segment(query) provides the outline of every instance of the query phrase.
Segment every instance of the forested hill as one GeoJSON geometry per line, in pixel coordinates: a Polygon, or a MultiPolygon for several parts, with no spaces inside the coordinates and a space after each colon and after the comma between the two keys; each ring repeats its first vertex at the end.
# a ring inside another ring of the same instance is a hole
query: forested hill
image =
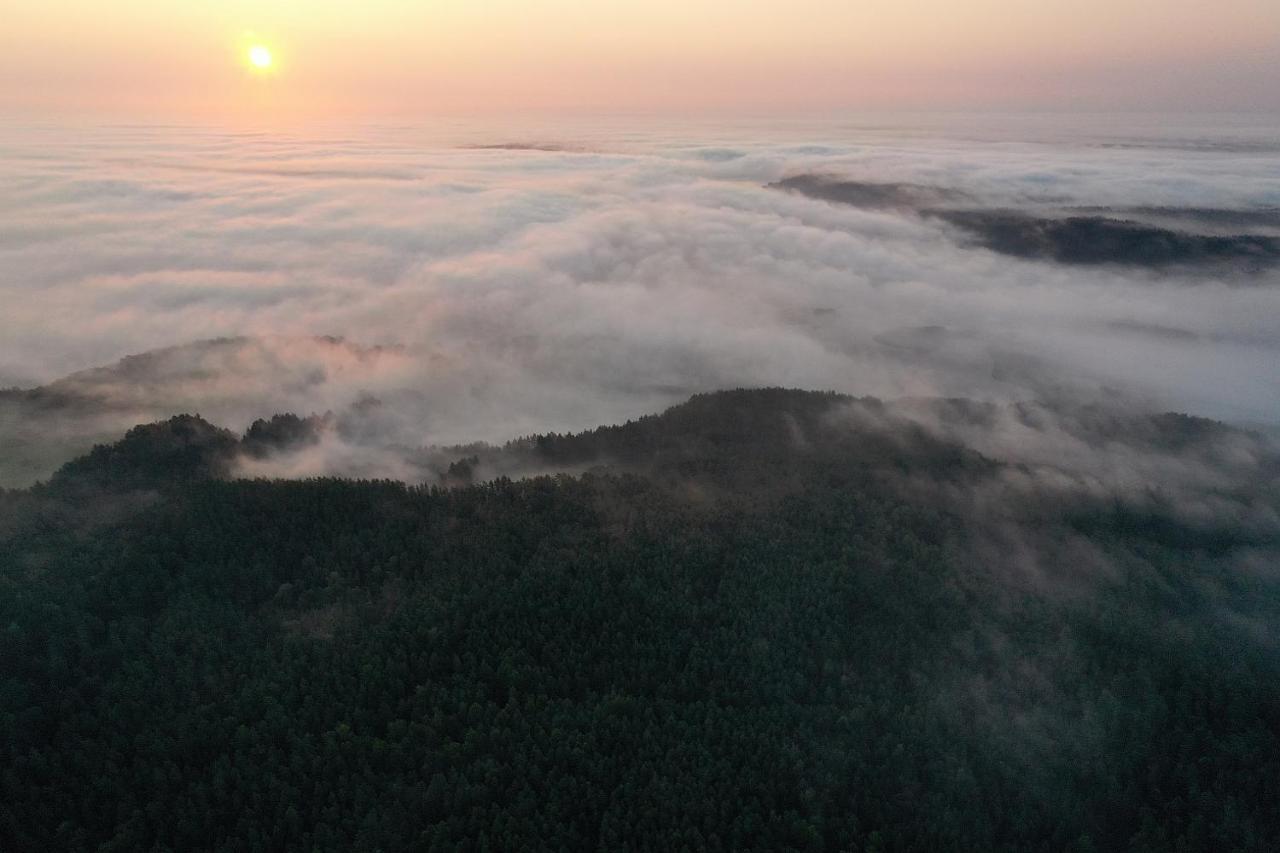
{"type": "Polygon", "coordinates": [[[701,395],[662,414],[582,434],[425,451],[435,482],[235,479],[249,461],[289,456],[341,433],[331,418],[280,416],[237,436],[190,415],[137,428],[30,490],[0,492],[0,850],[1142,850],[1271,850],[1280,834],[1280,533],[1277,455],[1263,439],[1203,420],[1071,404],[1004,406],[949,399],[898,403],[770,389],[701,395]]]}

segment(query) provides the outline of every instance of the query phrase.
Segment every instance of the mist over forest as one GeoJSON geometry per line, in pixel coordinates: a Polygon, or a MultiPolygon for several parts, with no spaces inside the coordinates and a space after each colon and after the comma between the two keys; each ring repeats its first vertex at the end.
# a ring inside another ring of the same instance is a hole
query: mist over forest
{"type": "Polygon", "coordinates": [[[1171,120],[897,116],[846,122],[447,124],[255,133],[125,123],[95,130],[93,145],[53,125],[15,124],[0,130],[0,752],[0,850],[451,850],[1266,851],[1280,838],[1280,242],[1280,134],[1266,116],[1171,120]]]}
{"type": "MultiPolygon", "coordinates": [[[[19,486],[51,473],[58,463],[145,420],[194,410],[239,429],[278,412],[336,412],[369,395],[383,402],[397,442],[423,444],[505,440],[515,434],[583,429],[652,412],[698,392],[766,384],[881,396],[959,396],[1009,401],[1055,394],[1122,394],[1150,407],[1263,426],[1279,420],[1276,360],[1280,203],[1272,128],[1259,120],[1114,129],[1105,122],[1002,119],[964,123],[695,125],[661,134],[608,122],[493,128],[469,125],[431,135],[395,126],[354,135],[241,135],[180,128],[119,127],[86,148],[40,125],[6,130],[0,208],[0,388],[49,388],[119,414],[98,425],[61,423],[37,430],[89,434],[6,483],[19,486]]],[[[33,399],[0,399],[0,430],[23,429],[33,399]]]]}

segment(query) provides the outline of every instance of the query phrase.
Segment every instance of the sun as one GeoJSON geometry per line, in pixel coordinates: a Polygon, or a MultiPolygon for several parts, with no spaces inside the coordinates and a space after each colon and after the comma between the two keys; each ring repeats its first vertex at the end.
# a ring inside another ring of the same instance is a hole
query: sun
{"type": "Polygon", "coordinates": [[[271,69],[273,65],[273,57],[269,48],[260,44],[256,44],[249,47],[247,53],[247,58],[250,65],[255,69],[263,71],[271,69]]]}

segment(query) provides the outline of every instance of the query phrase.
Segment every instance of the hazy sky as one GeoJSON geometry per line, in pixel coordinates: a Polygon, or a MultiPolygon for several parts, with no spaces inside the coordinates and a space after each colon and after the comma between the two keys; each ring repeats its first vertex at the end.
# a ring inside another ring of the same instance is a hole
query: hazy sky
{"type": "Polygon", "coordinates": [[[513,111],[798,112],[838,109],[930,108],[1280,110],[1280,4],[1271,0],[965,0],[393,0],[258,0],[38,0],[8,0],[0,33],[0,108],[12,113],[68,113],[215,118],[231,115],[321,116],[498,113],[513,111]],[[244,54],[256,42],[272,49],[276,67],[268,74],[251,72],[244,54]]]}

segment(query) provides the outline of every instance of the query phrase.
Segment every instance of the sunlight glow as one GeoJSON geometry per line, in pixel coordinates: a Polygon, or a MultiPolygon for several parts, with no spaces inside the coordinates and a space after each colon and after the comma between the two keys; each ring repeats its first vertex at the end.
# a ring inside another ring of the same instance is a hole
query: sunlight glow
{"type": "Polygon", "coordinates": [[[250,65],[255,69],[264,71],[270,69],[273,64],[273,58],[270,50],[266,46],[258,44],[252,46],[248,49],[247,56],[250,65]]]}
{"type": "Polygon", "coordinates": [[[1280,3],[1275,0],[1171,0],[1153,14],[1151,0],[859,0],[548,0],[537,4],[526,0],[366,0],[230,0],[158,3],[154,0],[0,0],[0,109],[73,114],[114,111],[209,120],[249,108],[260,114],[269,89],[271,114],[321,117],[455,115],[586,114],[740,115],[972,109],[1003,110],[1275,111],[1280,108],[1280,3]]]}

